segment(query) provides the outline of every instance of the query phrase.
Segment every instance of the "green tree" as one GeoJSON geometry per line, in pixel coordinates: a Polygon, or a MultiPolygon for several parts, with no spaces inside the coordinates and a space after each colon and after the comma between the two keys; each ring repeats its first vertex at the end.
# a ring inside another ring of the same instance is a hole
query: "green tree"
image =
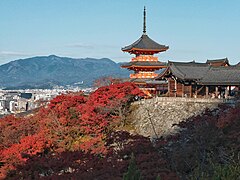
{"type": "Polygon", "coordinates": [[[136,163],[135,158],[133,153],[132,152],[131,157],[130,163],[128,167],[128,171],[124,174],[123,179],[126,180],[140,180],[141,178],[140,170],[138,169],[136,163]]]}

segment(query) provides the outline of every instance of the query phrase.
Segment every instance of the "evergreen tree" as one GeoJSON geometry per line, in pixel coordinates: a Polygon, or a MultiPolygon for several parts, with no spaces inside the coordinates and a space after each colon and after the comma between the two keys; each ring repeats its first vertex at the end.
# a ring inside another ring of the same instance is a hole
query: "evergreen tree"
{"type": "Polygon", "coordinates": [[[134,155],[132,152],[131,157],[130,163],[128,167],[128,171],[124,174],[123,179],[126,180],[140,180],[141,178],[140,171],[137,167],[134,155]]]}

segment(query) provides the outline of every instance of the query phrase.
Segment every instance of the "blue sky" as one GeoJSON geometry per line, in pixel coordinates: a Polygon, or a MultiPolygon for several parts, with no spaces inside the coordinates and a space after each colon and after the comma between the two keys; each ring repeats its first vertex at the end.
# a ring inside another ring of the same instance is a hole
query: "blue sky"
{"type": "Polygon", "coordinates": [[[144,4],[147,9],[147,34],[153,39],[161,44],[167,45],[171,48],[166,52],[158,55],[160,61],[166,61],[170,60],[181,61],[189,61],[193,60],[203,62],[207,59],[211,59],[228,57],[231,64],[235,64],[240,61],[240,0],[0,0],[0,64],[2,64],[16,59],[41,55],[46,55],[55,54],[60,56],[64,56],[80,58],[89,57],[100,58],[107,57],[115,61],[120,62],[130,61],[131,55],[122,52],[120,48],[132,43],[140,37],[142,33],[142,18],[144,4]]]}

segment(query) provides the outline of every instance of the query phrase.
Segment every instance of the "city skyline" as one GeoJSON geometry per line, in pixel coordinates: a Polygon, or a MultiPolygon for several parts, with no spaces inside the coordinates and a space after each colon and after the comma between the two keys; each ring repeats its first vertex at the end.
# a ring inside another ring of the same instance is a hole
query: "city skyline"
{"type": "Polygon", "coordinates": [[[237,64],[240,60],[239,49],[240,15],[240,1],[236,0],[229,2],[222,0],[204,1],[188,0],[179,1],[175,0],[169,1],[160,1],[134,0],[130,2],[126,0],[118,1],[104,0],[100,1],[94,0],[89,1],[85,0],[79,1],[75,0],[67,1],[66,0],[50,1],[44,0],[40,1],[34,0],[30,1],[24,0],[19,1],[15,0],[2,0],[0,3],[0,65],[16,59],[52,54],[77,58],[93,57],[94,58],[102,58],[106,57],[118,62],[128,62],[131,56],[121,51],[121,48],[130,44],[139,38],[142,34],[143,8],[146,5],[147,13],[147,34],[158,43],[170,46],[167,52],[158,54],[159,60],[165,62],[169,60],[182,61],[194,61],[204,62],[208,59],[224,58],[228,57],[231,64],[237,64]]]}

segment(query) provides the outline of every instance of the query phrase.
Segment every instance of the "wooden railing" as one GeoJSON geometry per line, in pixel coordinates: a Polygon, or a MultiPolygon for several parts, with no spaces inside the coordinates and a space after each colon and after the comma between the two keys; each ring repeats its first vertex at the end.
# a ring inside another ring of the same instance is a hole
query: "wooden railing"
{"type": "Polygon", "coordinates": [[[157,77],[158,74],[154,73],[138,73],[136,74],[130,74],[130,78],[153,78],[157,77]]]}
{"type": "Polygon", "coordinates": [[[150,56],[151,55],[147,56],[142,56],[134,57],[133,56],[132,61],[158,61],[158,57],[150,56]]]}

